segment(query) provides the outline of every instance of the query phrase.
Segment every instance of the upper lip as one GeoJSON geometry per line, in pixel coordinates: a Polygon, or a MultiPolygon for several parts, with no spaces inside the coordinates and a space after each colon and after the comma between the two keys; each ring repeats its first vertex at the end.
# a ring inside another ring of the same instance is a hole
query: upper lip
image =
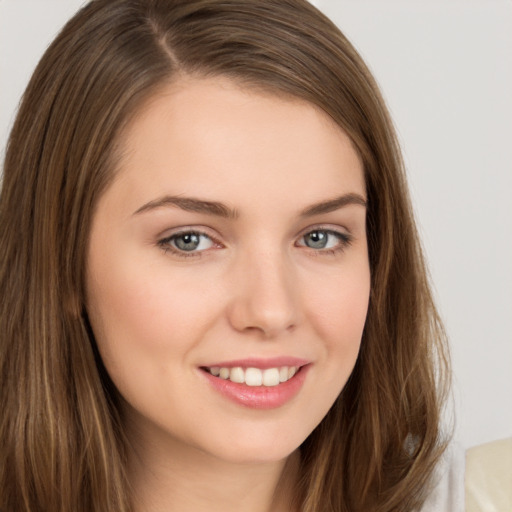
{"type": "Polygon", "coordinates": [[[201,365],[204,368],[221,367],[234,368],[232,367],[255,368],[264,369],[289,366],[287,367],[300,367],[309,364],[311,361],[301,358],[289,356],[278,356],[280,357],[264,358],[250,358],[216,362],[211,364],[201,365]]]}

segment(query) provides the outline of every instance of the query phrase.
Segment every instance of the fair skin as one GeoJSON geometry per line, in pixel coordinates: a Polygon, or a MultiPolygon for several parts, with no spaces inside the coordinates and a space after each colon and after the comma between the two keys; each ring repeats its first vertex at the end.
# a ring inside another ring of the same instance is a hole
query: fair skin
{"type": "Polygon", "coordinates": [[[357,358],[368,305],[370,277],[365,226],[365,186],[361,162],[348,137],[324,112],[302,101],[242,88],[223,78],[181,79],[166,88],[144,105],[121,138],[123,153],[116,178],[99,200],[91,231],[87,272],[87,308],[102,360],[124,401],[123,412],[131,447],[129,473],[134,490],[137,511],[213,511],[289,512],[298,465],[298,447],[324,417],[346,383],[357,358]]]}

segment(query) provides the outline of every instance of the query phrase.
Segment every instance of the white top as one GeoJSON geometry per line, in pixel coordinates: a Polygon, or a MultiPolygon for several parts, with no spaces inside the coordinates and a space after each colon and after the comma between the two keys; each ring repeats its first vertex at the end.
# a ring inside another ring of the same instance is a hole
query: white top
{"type": "Polygon", "coordinates": [[[464,486],[465,464],[465,452],[463,448],[456,443],[452,443],[447,449],[442,458],[436,470],[436,474],[434,478],[436,485],[421,509],[421,512],[465,512],[465,493],[464,486]]]}

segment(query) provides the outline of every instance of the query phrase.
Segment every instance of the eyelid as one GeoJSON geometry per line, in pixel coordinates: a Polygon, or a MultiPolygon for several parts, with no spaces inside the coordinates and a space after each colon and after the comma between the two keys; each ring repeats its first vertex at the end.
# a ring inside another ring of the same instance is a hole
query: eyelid
{"type": "Polygon", "coordinates": [[[298,233],[297,238],[300,238],[314,231],[323,231],[328,232],[352,239],[353,235],[351,234],[350,230],[342,226],[330,224],[317,224],[311,225],[303,229],[298,233]]]}
{"type": "Polygon", "coordinates": [[[158,236],[157,245],[166,253],[171,253],[179,257],[187,258],[188,257],[201,257],[204,253],[209,252],[212,248],[217,249],[225,247],[219,240],[217,236],[212,235],[207,228],[194,226],[181,226],[178,228],[164,231],[165,234],[158,236]],[[186,235],[189,234],[195,234],[209,238],[212,241],[213,247],[198,251],[187,251],[181,250],[171,244],[171,240],[180,236],[181,235],[186,235]]]}
{"type": "MultiPolygon", "coordinates": [[[[219,241],[219,237],[211,234],[210,229],[203,226],[199,227],[195,226],[180,226],[180,227],[164,231],[165,234],[158,236],[157,245],[166,253],[171,253],[181,258],[194,257],[200,257],[214,249],[225,248],[225,244],[219,241]],[[213,247],[197,251],[189,251],[181,250],[170,243],[172,239],[187,234],[195,234],[209,238],[212,241],[213,247]]],[[[316,254],[332,254],[341,252],[351,245],[354,237],[347,229],[340,226],[326,225],[321,224],[319,225],[311,225],[304,229],[297,235],[294,245],[305,249],[311,251],[316,254]],[[298,242],[313,231],[322,231],[335,236],[339,239],[339,243],[335,247],[319,248],[314,248],[298,242]]]]}
{"type": "Polygon", "coordinates": [[[325,225],[313,225],[301,231],[297,238],[296,245],[303,247],[307,250],[312,251],[316,254],[335,254],[343,251],[349,247],[353,241],[354,237],[348,230],[339,226],[325,225]],[[339,242],[335,247],[325,248],[320,248],[316,249],[303,244],[297,243],[307,235],[316,231],[322,231],[338,237],[339,242]]]}
{"type": "Polygon", "coordinates": [[[165,229],[159,232],[156,236],[159,239],[169,238],[180,234],[195,233],[205,235],[213,239],[218,238],[214,230],[206,226],[202,225],[195,225],[191,224],[189,225],[183,225],[175,227],[165,229]]]}

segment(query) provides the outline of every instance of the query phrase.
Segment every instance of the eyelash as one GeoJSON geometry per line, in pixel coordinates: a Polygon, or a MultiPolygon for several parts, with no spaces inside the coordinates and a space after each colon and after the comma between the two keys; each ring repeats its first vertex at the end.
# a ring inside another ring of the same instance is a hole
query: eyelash
{"type": "MultiPolygon", "coordinates": [[[[173,246],[172,242],[181,237],[187,235],[195,235],[199,237],[206,237],[211,241],[213,246],[222,247],[222,244],[211,236],[198,230],[190,229],[186,229],[173,234],[158,241],[157,244],[165,253],[171,253],[179,258],[200,257],[207,249],[199,251],[189,251],[181,250],[173,246]]],[[[353,239],[352,235],[330,229],[319,227],[307,231],[298,238],[302,241],[306,236],[316,232],[321,232],[338,238],[338,244],[334,247],[327,249],[324,248],[318,249],[311,248],[303,244],[297,246],[304,247],[312,252],[316,255],[335,255],[340,253],[347,249],[351,244],[353,239]]]]}
{"type": "Polygon", "coordinates": [[[311,235],[312,233],[319,232],[336,237],[338,239],[338,243],[334,247],[326,249],[327,248],[317,249],[311,248],[304,245],[298,245],[301,247],[305,247],[311,251],[316,255],[331,256],[339,254],[345,251],[352,243],[353,239],[352,235],[334,230],[326,228],[318,227],[313,228],[315,229],[310,229],[305,233],[301,235],[299,239],[302,240],[308,235],[311,235]]]}
{"type": "Polygon", "coordinates": [[[181,258],[197,257],[201,257],[204,251],[185,251],[173,246],[172,242],[181,237],[188,235],[196,235],[199,237],[206,237],[211,241],[213,245],[221,246],[221,244],[208,234],[194,229],[185,229],[162,239],[157,242],[158,246],[166,253],[171,253],[181,258]]]}

